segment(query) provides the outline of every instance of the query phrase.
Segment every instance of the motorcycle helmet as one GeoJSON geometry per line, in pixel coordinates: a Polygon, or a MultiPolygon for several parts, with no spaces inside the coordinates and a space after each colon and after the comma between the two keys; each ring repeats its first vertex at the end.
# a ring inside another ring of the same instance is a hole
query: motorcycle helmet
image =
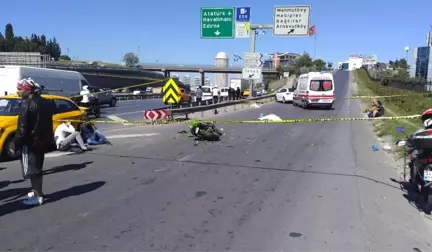
{"type": "Polygon", "coordinates": [[[425,128],[428,129],[432,128],[432,109],[427,109],[429,110],[424,111],[421,117],[421,119],[423,122],[425,128]]]}
{"type": "Polygon", "coordinates": [[[200,123],[198,120],[193,120],[191,124],[192,127],[198,127],[200,123]]]}

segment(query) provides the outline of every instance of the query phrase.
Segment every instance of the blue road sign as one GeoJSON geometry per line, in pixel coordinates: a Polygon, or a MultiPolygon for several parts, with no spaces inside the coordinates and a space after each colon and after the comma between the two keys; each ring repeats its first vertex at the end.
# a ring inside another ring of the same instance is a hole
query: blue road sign
{"type": "Polygon", "coordinates": [[[250,22],[250,13],[251,7],[237,7],[236,10],[236,21],[239,22],[250,22]]]}

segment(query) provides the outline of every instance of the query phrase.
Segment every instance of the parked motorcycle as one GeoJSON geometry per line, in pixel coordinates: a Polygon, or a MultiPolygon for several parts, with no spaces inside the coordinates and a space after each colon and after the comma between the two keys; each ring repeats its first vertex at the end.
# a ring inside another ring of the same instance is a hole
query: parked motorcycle
{"type": "Polygon", "coordinates": [[[99,118],[101,113],[100,103],[99,102],[98,98],[94,97],[90,97],[88,103],[83,103],[80,101],[78,101],[78,104],[83,107],[85,107],[87,108],[86,113],[87,116],[92,115],[96,118],[99,118]]]}
{"type": "Polygon", "coordinates": [[[401,147],[405,147],[404,160],[404,180],[406,180],[406,167],[408,166],[410,169],[410,177],[409,181],[412,186],[419,192],[423,195],[425,203],[425,210],[430,211],[432,210],[432,148],[431,150],[430,145],[431,138],[419,138],[415,139],[411,138],[405,133],[405,129],[399,126],[395,128],[399,132],[404,134],[407,138],[396,141],[396,145],[401,147]],[[424,141],[429,141],[428,143],[424,141]]]}
{"type": "Polygon", "coordinates": [[[200,123],[196,126],[191,125],[190,128],[190,132],[201,140],[212,141],[219,141],[221,136],[224,134],[218,129],[217,129],[215,125],[210,123],[200,123]]]}

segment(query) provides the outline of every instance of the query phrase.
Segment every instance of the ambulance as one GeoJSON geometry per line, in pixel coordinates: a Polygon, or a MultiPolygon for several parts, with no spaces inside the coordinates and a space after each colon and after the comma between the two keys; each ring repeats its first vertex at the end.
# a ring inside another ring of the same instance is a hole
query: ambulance
{"type": "Polygon", "coordinates": [[[331,109],[335,99],[335,89],[333,75],[327,72],[309,72],[309,73],[300,75],[293,96],[293,106],[300,106],[305,109],[313,106],[317,106],[324,107],[327,109],[331,109]]]}

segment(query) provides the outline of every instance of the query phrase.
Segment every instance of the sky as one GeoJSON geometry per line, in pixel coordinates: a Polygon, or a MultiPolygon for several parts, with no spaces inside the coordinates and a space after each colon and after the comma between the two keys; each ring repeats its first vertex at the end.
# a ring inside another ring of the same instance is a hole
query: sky
{"type": "MultiPolygon", "coordinates": [[[[432,0],[401,1],[373,0],[350,1],[346,0],[298,0],[294,2],[277,0],[254,1],[205,0],[166,1],[138,0],[109,1],[93,0],[56,1],[51,0],[39,1],[21,0],[23,1],[3,1],[2,10],[19,10],[19,14],[15,11],[2,11],[0,18],[0,27],[12,22],[16,36],[28,36],[32,33],[44,34],[48,37],[56,37],[62,49],[62,53],[81,60],[120,63],[125,52],[137,53],[142,63],[190,64],[214,64],[214,58],[219,51],[227,52],[230,57],[234,54],[242,54],[249,50],[249,39],[221,39],[213,40],[200,38],[200,7],[251,7],[251,24],[271,24],[273,20],[273,6],[278,5],[311,5],[311,24],[316,26],[316,41],[311,37],[274,37],[269,29],[266,35],[257,35],[256,51],[261,53],[288,52],[300,53],[309,52],[312,56],[316,45],[316,57],[331,62],[345,61],[352,54],[376,54],[378,60],[383,62],[405,57],[404,46],[416,47],[425,45],[426,35],[432,24],[430,17],[432,6],[432,0]]],[[[242,63],[230,61],[230,65],[239,65],[242,63]]]]}

